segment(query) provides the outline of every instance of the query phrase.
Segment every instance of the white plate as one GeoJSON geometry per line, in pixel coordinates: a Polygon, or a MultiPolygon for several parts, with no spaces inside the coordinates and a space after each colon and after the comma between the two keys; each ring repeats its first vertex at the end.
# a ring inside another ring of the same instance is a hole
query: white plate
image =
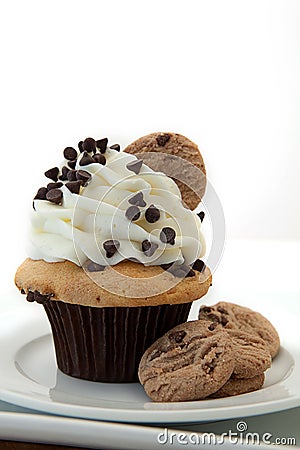
{"type": "Polygon", "coordinates": [[[187,423],[217,420],[236,417],[248,416],[283,410],[300,405],[300,355],[297,346],[300,339],[299,318],[296,314],[285,316],[280,311],[281,323],[285,324],[285,338],[279,354],[274,360],[272,368],[268,370],[264,387],[258,391],[234,397],[219,399],[177,403],[154,403],[150,401],[139,384],[114,384],[89,382],[69,377],[57,370],[48,322],[41,308],[30,304],[27,308],[0,316],[0,398],[8,402],[46,412],[76,417],[114,421],[142,423],[187,423]]]}

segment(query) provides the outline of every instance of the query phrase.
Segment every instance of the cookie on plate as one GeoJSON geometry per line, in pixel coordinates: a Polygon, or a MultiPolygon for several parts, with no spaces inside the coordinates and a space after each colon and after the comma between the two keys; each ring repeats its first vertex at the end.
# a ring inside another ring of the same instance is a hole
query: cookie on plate
{"type": "Polygon", "coordinates": [[[150,167],[156,171],[160,171],[173,178],[181,191],[183,202],[191,209],[195,209],[202,199],[205,192],[206,184],[206,172],[203,159],[197,145],[186,137],[178,133],[166,132],[157,132],[141,137],[126,147],[125,152],[133,154],[139,157],[150,167]]]}
{"type": "Polygon", "coordinates": [[[207,397],[221,388],[230,377],[234,369],[235,359],[232,343],[228,333],[219,326],[209,321],[192,321],[176,326],[160,338],[147,349],[140,362],[139,369],[139,378],[148,396],[156,402],[172,402],[198,400],[207,397]]]}
{"type": "Polygon", "coordinates": [[[265,378],[264,372],[251,378],[237,379],[232,377],[216,392],[211,395],[210,398],[221,398],[230,396],[234,396],[246,393],[252,392],[259,389],[263,386],[265,378]]]}
{"type": "Polygon", "coordinates": [[[253,334],[244,332],[237,330],[228,329],[227,332],[231,338],[234,352],[235,362],[232,378],[252,378],[263,373],[267,369],[271,366],[271,355],[265,342],[257,336],[253,334]]]}
{"type": "Polygon", "coordinates": [[[226,330],[231,329],[236,329],[254,334],[265,341],[272,356],[274,358],[278,352],[280,347],[280,341],[279,336],[276,330],[269,320],[267,319],[261,314],[248,308],[233,303],[225,302],[219,302],[212,306],[201,306],[199,314],[199,319],[209,320],[221,323],[226,330]]]}

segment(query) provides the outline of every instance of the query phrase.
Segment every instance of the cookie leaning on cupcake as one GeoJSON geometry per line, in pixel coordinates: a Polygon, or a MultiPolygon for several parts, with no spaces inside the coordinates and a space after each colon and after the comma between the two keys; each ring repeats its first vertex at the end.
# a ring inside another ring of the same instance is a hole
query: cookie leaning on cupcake
{"type": "Polygon", "coordinates": [[[63,372],[76,377],[99,381],[136,381],[139,360],[146,348],[169,329],[187,319],[192,301],[205,295],[211,283],[211,274],[200,258],[204,255],[205,245],[200,229],[203,215],[199,216],[183,206],[180,191],[174,181],[162,173],[154,171],[133,155],[122,152],[117,144],[109,147],[107,138],[97,140],[88,138],[78,144],[78,150],[72,147],[64,148],[62,164],[46,171],[45,175],[51,182],[39,189],[33,203],[30,256],[18,269],[15,278],[17,286],[30,302],[35,301],[43,304],[52,328],[58,366],[63,372]]]}
{"type": "Polygon", "coordinates": [[[157,132],[149,134],[138,139],[125,148],[125,152],[135,155],[143,159],[145,163],[155,171],[160,171],[173,178],[180,190],[184,204],[191,209],[195,209],[198,205],[203,197],[206,187],[206,171],[204,161],[197,145],[189,139],[181,134],[169,132],[157,132]]]}
{"type": "Polygon", "coordinates": [[[270,335],[273,334],[272,346],[273,354],[279,352],[279,337],[273,325],[264,317],[260,314],[247,308],[230,303],[221,302],[213,306],[202,306],[199,315],[200,320],[185,323],[178,325],[152,344],[142,357],[139,368],[139,378],[148,396],[155,401],[166,402],[198,400],[206,398],[218,398],[250,392],[262,388],[264,381],[264,372],[271,366],[270,335]],[[257,335],[263,324],[268,333],[264,334],[265,339],[257,335]],[[212,311],[218,311],[222,316],[213,316],[212,311]],[[224,314],[229,317],[225,321],[224,314]],[[241,330],[242,325],[247,331],[241,330]]]}

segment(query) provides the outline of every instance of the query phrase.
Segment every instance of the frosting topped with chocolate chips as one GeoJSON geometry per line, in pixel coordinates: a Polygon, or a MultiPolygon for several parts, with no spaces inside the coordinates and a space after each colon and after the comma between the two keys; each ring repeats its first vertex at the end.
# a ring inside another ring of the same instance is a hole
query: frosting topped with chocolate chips
{"type": "MultiPolygon", "coordinates": [[[[121,151],[118,144],[108,146],[108,138],[96,140],[88,138],[79,142],[77,151],[74,147],[66,147],[63,151],[63,160],[61,164],[46,171],[45,176],[49,179],[45,186],[39,188],[33,202],[30,238],[31,243],[30,254],[31,259],[42,259],[48,262],[69,260],[82,267],[91,261],[93,270],[99,267],[116,264],[125,259],[135,260],[145,265],[161,265],[175,263],[175,272],[191,264],[204,255],[205,243],[200,229],[203,218],[183,206],[180,192],[175,182],[162,173],[154,171],[133,155],[121,151]]],[[[190,277],[193,272],[187,267],[185,271],[190,277]]]]}

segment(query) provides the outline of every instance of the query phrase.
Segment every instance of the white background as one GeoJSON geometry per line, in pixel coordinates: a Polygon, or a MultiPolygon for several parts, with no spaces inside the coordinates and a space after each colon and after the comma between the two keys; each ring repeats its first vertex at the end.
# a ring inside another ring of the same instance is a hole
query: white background
{"type": "Polygon", "coordinates": [[[91,135],[96,138],[110,136],[124,144],[144,134],[154,131],[174,131],[187,135],[198,144],[204,156],[209,177],[218,193],[224,207],[228,238],[300,239],[300,86],[300,2],[296,0],[209,0],[104,1],[17,1],[1,2],[0,21],[1,63],[1,168],[2,204],[1,225],[2,275],[10,281],[16,266],[25,256],[25,235],[32,196],[44,181],[42,173],[60,160],[63,148],[91,135]]]}

